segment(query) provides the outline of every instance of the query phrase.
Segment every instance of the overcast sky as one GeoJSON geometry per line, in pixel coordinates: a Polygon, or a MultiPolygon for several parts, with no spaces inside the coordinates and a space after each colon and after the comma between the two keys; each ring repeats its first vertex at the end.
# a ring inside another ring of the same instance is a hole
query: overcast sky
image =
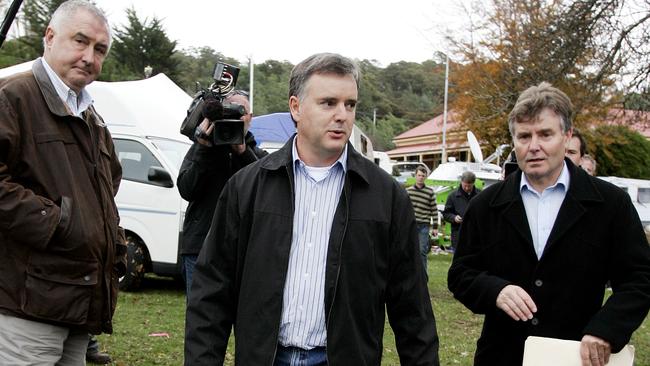
{"type": "Polygon", "coordinates": [[[179,1],[159,0],[96,0],[96,4],[106,11],[113,26],[126,24],[125,9],[133,7],[141,20],[154,17],[160,18],[169,38],[178,41],[179,48],[208,46],[225,55],[244,61],[251,55],[257,64],[268,59],[287,60],[295,64],[315,52],[336,52],[352,58],[378,60],[382,66],[401,60],[419,62],[432,58],[435,51],[444,51],[445,46],[440,35],[443,28],[459,28],[465,18],[454,0],[366,1],[344,0],[244,0],[232,1],[188,0],[179,1]]]}

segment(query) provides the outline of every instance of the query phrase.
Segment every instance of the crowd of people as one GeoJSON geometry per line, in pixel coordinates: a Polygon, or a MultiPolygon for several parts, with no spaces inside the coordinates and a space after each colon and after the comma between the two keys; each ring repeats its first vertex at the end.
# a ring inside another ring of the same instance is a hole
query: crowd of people
{"type": "MultiPolygon", "coordinates": [[[[245,92],[233,92],[225,101],[243,106],[245,138],[241,143],[214,146],[209,137],[214,127],[209,117],[201,121],[176,181],[182,196],[189,201],[181,250],[187,294],[184,365],[223,364],[230,334],[235,331],[235,363],[250,365],[380,365],[386,314],[393,331],[401,365],[439,365],[439,336],[428,287],[427,258],[440,214],[450,223],[453,258],[446,282],[454,297],[474,313],[486,315],[474,358],[474,365],[521,365],[526,337],[539,336],[580,341],[580,357],[584,366],[604,366],[612,353],[620,351],[647,316],[650,305],[650,247],[629,196],[614,185],[593,177],[596,167],[579,132],[572,125],[574,111],[569,95],[545,82],[522,91],[507,120],[517,167],[500,182],[478,191],[473,173],[463,173],[458,189],[450,193],[442,214],[437,211],[435,192],[425,184],[426,170],[417,170],[415,186],[406,189],[349,144],[359,97],[360,68],[353,60],[337,54],[319,52],[298,63],[290,74],[288,104],[297,131],[279,151],[269,155],[259,149],[249,129],[251,114],[245,92]],[[607,283],[613,291],[603,304],[607,283]]],[[[112,362],[89,341],[92,335],[112,332],[119,276],[125,274],[125,241],[114,199],[121,179],[121,169],[110,134],[85,87],[98,77],[111,45],[111,31],[105,15],[87,0],[68,0],[55,11],[44,34],[45,51],[30,71],[0,80],[0,365],[80,365],[89,362],[112,362]]]]}

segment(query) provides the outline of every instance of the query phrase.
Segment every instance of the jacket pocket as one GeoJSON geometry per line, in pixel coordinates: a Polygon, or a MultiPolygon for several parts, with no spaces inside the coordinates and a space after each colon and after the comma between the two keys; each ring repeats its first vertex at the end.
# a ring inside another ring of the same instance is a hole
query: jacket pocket
{"type": "Polygon", "coordinates": [[[94,262],[76,260],[42,252],[33,252],[29,259],[26,274],[25,290],[21,306],[24,313],[37,318],[69,324],[85,324],[88,316],[89,306],[93,292],[93,288],[98,284],[98,264],[94,262]]]}
{"type": "Polygon", "coordinates": [[[70,198],[64,196],[61,200],[61,219],[50,244],[48,248],[53,251],[61,253],[67,253],[72,256],[88,258],[92,258],[90,246],[94,245],[99,237],[99,234],[92,235],[91,227],[96,229],[97,225],[92,222],[96,218],[89,218],[88,215],[84,215],[82,207],[70,198]]]}

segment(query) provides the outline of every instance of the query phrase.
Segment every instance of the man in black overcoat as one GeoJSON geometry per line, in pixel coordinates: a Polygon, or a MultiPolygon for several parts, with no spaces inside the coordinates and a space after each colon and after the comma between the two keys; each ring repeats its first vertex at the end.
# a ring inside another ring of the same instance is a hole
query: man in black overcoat
{"type": "Polygon", "coordinates": [[[448,274],[448,285],[454,296],[473,312],[485,314],[484,325],[475,356],[475,365],[521,365],[527,336],[541,336],[580,341],[580,355],[583,365],[606,365],[611,353],[620,351],[647,316],[650,305],[650,249],[637,213],[628,195],[616,186],[591,176],[564,157],[567,144],[572,135],[571,119],[574,109],[567,95],[546,82],[523,91],[509,117],[509,128],[512,136],[519,169],[501,182],[487,188],[470,203],[461,227],[458,247],[448,274]],[[606,284],[610,280],[613,293],[604,303],[606,284]]]}

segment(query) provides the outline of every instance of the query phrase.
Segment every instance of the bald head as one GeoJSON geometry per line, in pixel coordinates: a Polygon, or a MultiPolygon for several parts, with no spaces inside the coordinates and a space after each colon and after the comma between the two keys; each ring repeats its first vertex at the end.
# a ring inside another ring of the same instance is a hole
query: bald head
{"type": "Polygon", "coordinates": [[[225,99],[225,102],[228,103],[240,105],[244,107],[246,114],[240,118],[244,121],[244,127],[246,133],[249,129],[252,118],[252,115],[250,111],[250,103],[247,97],[243,95],[239,94],[233,94],[225,99]]]}
{"type": "Polygon", "coordinates": [[[54,30],[60,32],[64,24],[71,21],[78,11],[84,11],[88,13],[105,25],[106,30],[109,35],[109,48],[112,41],[112,32],[107,18],[104,12],[96,6],[88,1],[84,0],[69,0],[64,2],[56,9],[51,18],[48,27],[50,27],[54,30]]]}

